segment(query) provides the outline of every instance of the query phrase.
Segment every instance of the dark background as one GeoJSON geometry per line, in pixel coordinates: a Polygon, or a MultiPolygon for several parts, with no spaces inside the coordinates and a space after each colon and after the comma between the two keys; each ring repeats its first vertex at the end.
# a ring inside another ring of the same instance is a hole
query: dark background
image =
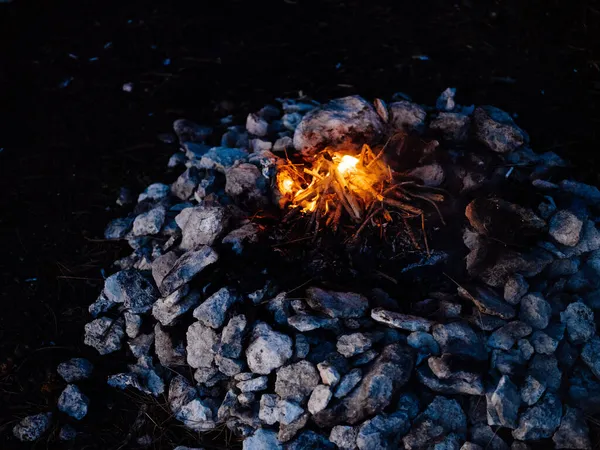
{"type": "MultiPolygon", "coordinates": [[[[89,320],[87,309],[102,287],[101,270],[125,252],[122,246],[100,240],[106,221],[125,213],[114,204],[120,186],[130,186],[136,193],[152,182],[172,180],[165,170],[167,159],[176,149],[157,140],[157,133],[169,131],[174,118],[184,117],[212,125],[231,111],[243,122],[245,115],[280,96],[294,96],[300,90],[320,101],[353,93],[387,99],[397,90],[411,95],[415,101],[431,104],[448,85],[458,88],[457,101],[462,104],[492,104],[518,115],[517,123],[530,133],[534,151],[553,150],[575,163],[581,179],[597,185],[599,164],[597,132],[599,120],[600,60],[598,33],[600,7],[593,1],[391,1],[233,1],[196,2],[195,8],[182,3],[87,1],[34,2],[15,0],[10,4],[0,4],[0,110],[0,314],[0,448],[19,447],[10,437],[16,418],[53,409],[64,385],[54,373],[57,363],[74,356],[87,356],[97,364],[97,380],[83,386],[92,398],[91,413],[76,427],[87,434],[76,448],[117,448],[124,442],[142,401],[148,404],[151,416],[138,434],[149,433],[155,437],[155,448],[194,442],[193,436],[169,424],[163,398],[153,402],[106,390],[101,378],[123,362],[110,357],[100,358],[82,344],[83,326],[89,320]],[[123,83],[133,82],[133,93],[122,92],[123,83]]],[[[53,447],[51,436],[33,446],[53,447]]]]}

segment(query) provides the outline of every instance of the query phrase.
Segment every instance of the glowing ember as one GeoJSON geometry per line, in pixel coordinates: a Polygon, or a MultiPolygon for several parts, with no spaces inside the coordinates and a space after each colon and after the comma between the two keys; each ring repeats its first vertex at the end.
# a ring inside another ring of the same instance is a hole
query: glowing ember
{"type": "Polygon", "coordinates": [[[359,162],[359,160],[358,159],[350,155],[343,155],[341,158],[337,167],[337,170],[342,174],[343,174],[352,170],[353,168],[354,170],[359,162]]]}

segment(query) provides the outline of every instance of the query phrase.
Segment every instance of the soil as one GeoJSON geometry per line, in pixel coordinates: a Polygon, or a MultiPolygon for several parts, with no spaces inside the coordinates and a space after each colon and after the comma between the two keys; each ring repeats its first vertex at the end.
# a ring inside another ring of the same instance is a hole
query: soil
{"type": "MultiPolygon", "coordinates": [[[[74,356],[86,356],[97,365],[95,380],[81,386],[92,398],[91,413],[76,427],[85,434],[75,448],[135,448],[135,438],[148,432],[154,439],[153,448],[198,444],[196,437],[170,421],[162,398],[155,401],[107,389],[99,379],[122,368],[123,360],[99,357],[83,343],[83,325],[88,321],[87,306],[97,297],[102,285],[102,270],[127,252],[125,246],[101,240],[106,221],[124,213],[114,202],[122,185],[138,192],[151,182],[173,180],[165,171],[167,159],[177,148],[160,142],[155,135],[170,131],[172,120],[183,117],[212,125],[231,112],[242,124],[246,114],[281,96],[294,96],[300,90],[318,100],[357,93],[369,98],[389,98],[397,90],[411,95],[415,101],[431,104],[443,89],[456,86],[460,104],[492,104],[517,115],[517,123],[530,133],[533,148],[538,151],[552,150],[574,162],[579,179],[600,185],[600,158],[597,154],[600,83],[600,50],[598,40],[600,10],[594,2],[529,1],[475,2],[470,0],[417,2],[304,1],[250,2],[230,0],[197,3],[194,8],[179,3],[91,1],[37,2],[18,0],[0,6],[0,81],[5,115],[0,140],[0,225],[2,255],[0,267],[0,448],[69,448],[68,444],[55,442],[56,430],[36,444],[19,444],[12,439],[11,427],[23,416],[53,409],[64,384],[55,373],[57,363],[74,356]],[[149,408],[143,425],[127,439],[142,402],[149,408]],[[126,82],[134,83],[132,93],[121,90],[126,82]]],[[[202,446],[223,449],[226,435],[205,436],[202,446]]]]}

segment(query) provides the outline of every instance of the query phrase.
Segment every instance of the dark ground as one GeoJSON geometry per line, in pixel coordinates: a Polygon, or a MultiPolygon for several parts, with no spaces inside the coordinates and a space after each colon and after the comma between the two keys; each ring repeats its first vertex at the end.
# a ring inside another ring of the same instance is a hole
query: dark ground
{"type": "MultiPolygon", "coordinates": [[[[180,116],[211,124],[230,110],[241,118],[278,96],[294,95],[299,89],[319,100],[354,93],[387,99],[396,91],[408,92],[418,102],[432,103],[444,87],[455,86],[461,104],[492,104],[519,115],[517,122],[530,133],[534,150],[553,150],[577,163],[581,179],[600,185],[597,130],[600,119],[600,52],[598,36],[600,9],[596,2],[518,1],[477,2],[473,1],[394,2],[324,1],[314,4],[300,0],[263,3],[240,1],[197,2],[202,9],[174,4],[153,6],[148,2],[130,2],[126,5],[108,1],[38,2],[16,0],[11,4],[0,4],[0,78],[4,116],[0,138],[0,250],[0,449],[29,448],[15,444],[10,431],[18,417],[54,409],[63,385],[55,374],[56,364],[73,356],[86,356],[96,363],[99,375],[110,372],[109,358],[100,359],[82,343],[83,324],[89,320],[86,306],[95,299],[103,283],[100,270],[124,253],[121,246],[98,240],[108,219],[120,215],[114,201],[120,186],[129,186],[137,192],[150,182],[165,180],[165,164],[174,149],[156,140],[156,133],[169,131],[171,122],[180,116]],[[121,91],[124,82],[135,83],[132,94],[121,91]],[[58,85],[72,76],[72,82],[63,89],[58,85]],[[429,61],[419,60],[416,55],[428,55],[429,61]]],[[[95,382],[83,388],[95,399],[99,397],[113,405],[110,411],[96,402],[78,428],[88,434],[77,448],[119,448],[136,417],[138,400],[131,401],[95,382]]],[[[194,443],[184,431],[164,433],[165,414],[158,403],[149,405],[150,417],[141,431],[157,437],[155,448],[171,448],[171,444],[194,443]]],[[[32,446],[36,448],[57,447],[50,438],[32,446]]]]}

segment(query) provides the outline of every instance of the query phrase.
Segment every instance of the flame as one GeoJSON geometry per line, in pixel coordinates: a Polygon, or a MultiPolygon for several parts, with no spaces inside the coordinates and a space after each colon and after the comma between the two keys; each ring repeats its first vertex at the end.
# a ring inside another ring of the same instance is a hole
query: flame
{"type": "Polygon", "coordinates": [[[343,175],[348,172],[355,171],[357,165],[360,161],[356,157],[349,155],[343,155],[340,159],[337,168],[338,172],[343,175]]]}
{"type": "Polygon", "coordinates": [[[293,179],[285,172],[282,171],[277,173],[277,182],[279,190],[283,195],[294,194],[294,186],[295,184],[293,179]]]}

